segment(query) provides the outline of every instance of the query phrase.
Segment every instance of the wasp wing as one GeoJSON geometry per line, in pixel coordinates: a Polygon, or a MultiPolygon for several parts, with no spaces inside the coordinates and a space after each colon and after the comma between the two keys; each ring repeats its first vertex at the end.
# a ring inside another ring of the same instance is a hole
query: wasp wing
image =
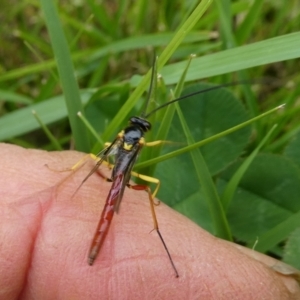
{"type": "Polygon", "coordinates": [[[111,188],[108,195],[102,212],[101,217],[96,230],[89,252],[88,263],[92,265],[98,254],[109,230],[110,225],[114,215],[115,210],[115,206],[118,201],[122,188],[127,184],[124,184],[124,178],[125,178],[123,173],[120,173],[114,177],[111,188]]]}
{"type": "MultiPolygon", "coordinates": [[[[112,184],[103,209],[100,220],[97,227],[90,249],[89,254],[88,263],[92,265],[98,254],[109,230],[110,225],[114,215],[114,212],[118,212],[121,200],[122,200],[125,188],[130,179],[131,171],[133,167],[135,161],[139,152],[139,148],[136,148],[135,151],[129,152],[124,152],[120,148],[118,153],[119,159],[126,157],[126,159],[117,161],[113,173],[112,184]]],[[[109,151],[105,153],[109,153],[109,151]]]]}
{"type": "Polygon", "coordinates": [[[116,163],[114,173],[117,174],[112,177],[118,176],[119,173],[122,173],[124,177],[118,197],[117,201],[115,204],[114,211],[118,213],[119,211],[120,204],[122,200],[125,188],[128,184],[131,177],[131,172],[139,153],[141,149],[141,147],[138,143],[130,152],[123,152],[121,148],[119,151],[120,151],[118,161],[121,161],[116,163]]]}
{"type": "Polygon", "coordinates": [[[88,174],[83,180],[80,185],[77,189],[78,190],[87,180],[101,165],[104,162],[102,161],[106,161],[108,157],[117,153],[120,146],[120,138],[117,137],[109,146],[105,148],[96,155],[99,159],[96,164],[88,174]]]}

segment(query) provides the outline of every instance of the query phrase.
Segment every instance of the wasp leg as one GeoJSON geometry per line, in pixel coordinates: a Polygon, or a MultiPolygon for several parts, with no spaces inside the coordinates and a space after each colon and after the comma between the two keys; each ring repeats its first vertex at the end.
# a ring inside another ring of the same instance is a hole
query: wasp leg
{"type": "MultiPolygon", "coordinates": [[[[105,148],[99,153],[96,155],[92,153],[90,153],[81,158],[78,162],[69,169],[63,171],[73,171],[77,169],[85,163],[90,158],[94,160],[98,163],[101,159],[100,155],[99,154],[103,152],[106,148],[110,146],[111,144],[110,142],[106,142],[105,144],[105,148]]],[[[108,162],[104,160],[101,163],[105,164],[109,169],[112,169],[113,167],[113,165],[108,162]]]]}
{"type": "Polygon", "coordinates": [[[90,158],[93,158],[91,159],[100,161],[100,158],[95,155],[91,153],[84,156],[74,165],[70,168],[65,169],[61,170],[54,169],[50,167],[46,164],[45,166],[50,170],[56,172],[68,172],[77,170],[80,167],[90,158]]]}
{"type": "Polygon", "coordinates": [[[108,182],[112,182],[112,179],[111,178],[104,175],[99,171],[96,173],[104,180],[108,182]]]}
{"type": "Polygon", "coordinates": [[[155,140],[157,141],[147,142],[143,143],[143,146],[151,147],[156,146],[167,144],[178,145],[183,144],[185,143],[173,142],[175,141],[159,140],[155,140]]]}
{"type": "Polygon", "coordinates": [[[162,140],[158,140],[156,141],[148,142],[144,143],[144,146],[153,147],[151,146],[156,146],[169,143],[173,143],[170,141],[162,140]]]}
{"type": "Polygon", "coordinates": [[[73,171],[77,169],[84,164],[87,160],[91,158],[92,159],[98,161],[101,159],[95,155],[91,153],[88,154],[84,156],[74,165],[69,169],[73,171]]]}
{"type": "Polygon", "coordinates": [[[99,171],[98,169],[102,163],[109,167],[108,168],[112,169],[113,167],[113,165],[106,161],[102,159],[102,158],[91,153],[86,155],[73,166],[71,166],[73,167],[69,170],[74,171],[83,165],[87,160],[87,159],[91,158],[96,161],[96,164],[88,174],[82,181],[78,187],[75,191],[73,195],[74,196],[78,191],[81,187],[93,173],[97,171],[97,172],[100,176],[101,177],[107,181],[111,182],[112,181],[111,178],[108,178],[99,171]]]}
{"type": "MultiPolygon", "coordinates": [[[[113,181],[109,178],[108,178],[104,175],[99,170],[100,165],[103,164],[107,166],[108,166],[109,169],[112,169],[113,167],[113,165],[99,157],[93,154],[90,154],[90,157],[95,160],[97,161],[96,165],[94,166],[85,178],[84,178],[79,186],[76,191],[82,186],[93,173],[97,171],[98,174],[107,181],[113,181]]],[[[76,165],[71,168],[77,167],[78,162],[76,165]]]]}
{"type": "MultiPolygon", "coordinates": [[[[160,203],[160,201],[157,201],[157,203],[154,199],[160,187],[160,180],[156,178],[141,174],[133,171],[132,170],[131,175],[137,178],[139,178],[147,182],[153,183],[156,184],[156,187],[153,193],[150,189],[152,199],[154,205],[158,206],[160,203]]],[[[147,188],[151,189],[149,187],[147,188]]]]}
{"type": "Polygon", "coordinates": [[[135,190],[142,190],[147,191],[150,204],[151,212],[154,225],[154,228],[158,234],[159,237],[162,243],[167,254],[173,269],[176,277],[180,277],[177,270],[170,253],[164,240],[160,232],[156,215],[155,210],[155,205],[159,205],[159,201],[157,204],[154,200],[155,195],[158,191],[160,185],[160,181],[158,179],[137,173],[135,172],[130,173],[134,176],[151,183],[155,183],[158,185],[157,186],[152,194],[150,187],[146,185],[133,185],[127,184],[128,187],[135,190]]]}

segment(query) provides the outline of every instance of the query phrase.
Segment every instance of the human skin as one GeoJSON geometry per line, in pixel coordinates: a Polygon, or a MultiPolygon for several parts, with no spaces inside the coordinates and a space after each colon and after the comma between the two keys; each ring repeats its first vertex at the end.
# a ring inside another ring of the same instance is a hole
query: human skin
{"type": "MultiPolygon", "coordinates": [[[[160,229],[179,273],[179,278],[176,277],[160,241],[153,227],[147,194],[145,192],[126,189],[119,214],[115,216],[104,244],[93,266],[88,266],[87,259],[89,247],[111,184],[95,174],[74,194],[81,182],[94,164],[91,160],[76,172],[58,172],[53,170],[66,170],[85,155],[74,151],[54,152],[31,150],[0,143],[0,299],[204,299],[281,299],[300,299],[299,285],[292,277],[279,274],[270,267],[275,261],[263,255],[214,237],[183,216],[162,203],[156,209],[160,229]]],[[[105,174],[110,174],[104,165],[102,169],[105,174]]]]}

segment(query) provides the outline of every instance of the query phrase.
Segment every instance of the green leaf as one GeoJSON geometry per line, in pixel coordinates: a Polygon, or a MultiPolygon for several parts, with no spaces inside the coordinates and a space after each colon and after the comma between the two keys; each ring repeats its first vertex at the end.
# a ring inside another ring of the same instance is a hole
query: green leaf
{"type": "MultiPolygon", "coordinates": [[[[228,240],[232,240],[232,238],[228,223],[224,209],[212,178],[207,165],[200,150],[198,149],[193,149],[190,153],[193,163],[194,169],[196,170],[198,181],[202,189],[205,199],[210,210],[210,214],[212,218],[214,226],[214,234],[219,237],[228,240]]],[[[178,103],[175,103],[176,108],[178,116],[186,138],[188,144],[193,144],[194,140],[183,115],[178,103]]]]}
{"type": "MultiPolygon", "coordinates": [[[[237,191],[228,210],[228,217],[234,235],[239,239],[244,241],[253,243],[257,237],[260,242],[260,236],[286,220],[300,209],[299,195],[300,193],[300,172],[290,160],[283,157],[269,154],[260,154],[254,160],[242,178],[237,191]]],[[[222,181],[219,188],[224,187],[224,182],[229,180],[233,175],[242,162],[237,162],[221,174],[222,181]]],[[[260,249],[260,244],[259,242],[256,249],[260,249]]],[[[269,249],[264,246],[265,250],[269,249]]]]}
{"type": "Polygon", "coordinates": [[[260,235],[259,239],[259,243],[257,243],[256,248],[257,252],[258,251],[264,252],[274,247],[280,243],[281,242],[287,239],[290,233],[295,229],[300,227],[300,211],[297,211],[299,212],[293,214],[274,227],[260,235]]]}
{"type": "MultiPolygon", "coordinates": [[[[214,224],[212,218],[208,205],[200,188],[199,188],[197,192],[191,194],[182,201],[174,205],[173,208],[179,212],[186,216],[204,229],[213,234],[215,232],[214,228],[214,224]]],[[[177,173],[180,175],[180,172],[177,173]]]]}
{"type": "MultiPolygon", "coordinates": [[[[238,99],[227,89],[221,88],[210,92],[192,96],[180,103],[180,106],[185,117],[188,125],[193,135],[194,141],[199,141],[204,140],[221,132],[244,122],[248,119],[248,115],[245,109],[238,99]]],[[[238,131],[225,136],[202,147],[201,151],[208,165],[211,174],[214,175],[223,169],[241,154],[249,139],[250,135],[250,128],[246,127],[238,131]]],[[[185,137],[178,119],[175,119],[167,139],[185,146],[185,137]]],[[[195,84],[185,89],[182,95],[188,95],[194,92],[214,86],[207,84],[195,84]]]]}
{"type": "Polygon", "coordinates": [[[249,167],[261,148],[266,142],[270,137],[276,127],[276,125],[275,124],[272,128],[261,142],[247,158],[246,158],[238,169],[229,181],[225,190],[221,197],[224,208],[227,210],[228,207],[230,203],[238,185],[245,172],[246,172],[249,167]]]}
{"type": "MultiPolygon", "coordinates": [[[[232,93],[222,88],[205,94],[194,96],[181,103],[181,108],[187,123],[193,136],[194,140],[202,140],[212,136],[247,120],[247,113],[245,109],[232,93]]],[[[158,164],[157,168],[156,177],[160,178],[162,182],[162,186],[159,193],[160,199],[169,205],[175,207],[199,191],[199,185],[193,164],[188,154],[182,154],[162,163],[158,164]]],[[[201,151],[209,169],[209,172],[213,175],[222,170],[240,156],[250,137],[250,128],[247,127],[223,137],[202,147],[201,151]]],[[[164,145],[165,153],[177,147],[185,146],[186,139],[178,119],[176,117],[172,124],[168,139],[176,144],[170,145],[164,145]]],[[[197,84],[185,89],[184,94],[188,94],[196,90],[202,89],[212,85],[197,84]]]]}
{"type": "Polygon", "coordinates": [[[287,243],[285,244],[284,251],[283,261],[299,269],[300,269],[300,259],[299,261],[300,253],[300,227],[299,227],[293,231],[289,236],[287,243]]]}
{"type": "Polygon", "coordinates": [[[286,148],[284,152],[284,155],[292,160],[299,168],[300,170],[300,132],[298,132],[290,142],[286,148]]]}

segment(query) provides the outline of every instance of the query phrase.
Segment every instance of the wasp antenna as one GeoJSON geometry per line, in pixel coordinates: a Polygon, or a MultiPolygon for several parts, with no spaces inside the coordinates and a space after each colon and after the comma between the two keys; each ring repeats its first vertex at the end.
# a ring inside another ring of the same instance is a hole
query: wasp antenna
{"type": "Polygon", "coordinates": [[[153,90],[154,80],[156,80],[157,68],[157,58],[155,50],[154,49],[153,62],[152,61],[151,79],[148,94],[148,96],[143,109],[141,115],[142,118],[146,118],[146,113],[152,94],[153,90]]]}
{"type": "Polygon", "coordinates": [[[246,84],[253,84],[257,83],[261,84],[264,83],[268,83],[271,81],[267,80],[263,79],[264,80],[245,80],[228,83],[222,84],[217,86],[213,86],[209,88],[203,89],[205,90],[200,90],[192,93],[175,99],[165,103],[159,106],[147,114],[142,116],[145,118],[149,118],[149,116],[161,109],[173,103],[181,101],[190,97],[193,96],[207,92],[208,92],[222,88],[232,86],[246,84]]]}

